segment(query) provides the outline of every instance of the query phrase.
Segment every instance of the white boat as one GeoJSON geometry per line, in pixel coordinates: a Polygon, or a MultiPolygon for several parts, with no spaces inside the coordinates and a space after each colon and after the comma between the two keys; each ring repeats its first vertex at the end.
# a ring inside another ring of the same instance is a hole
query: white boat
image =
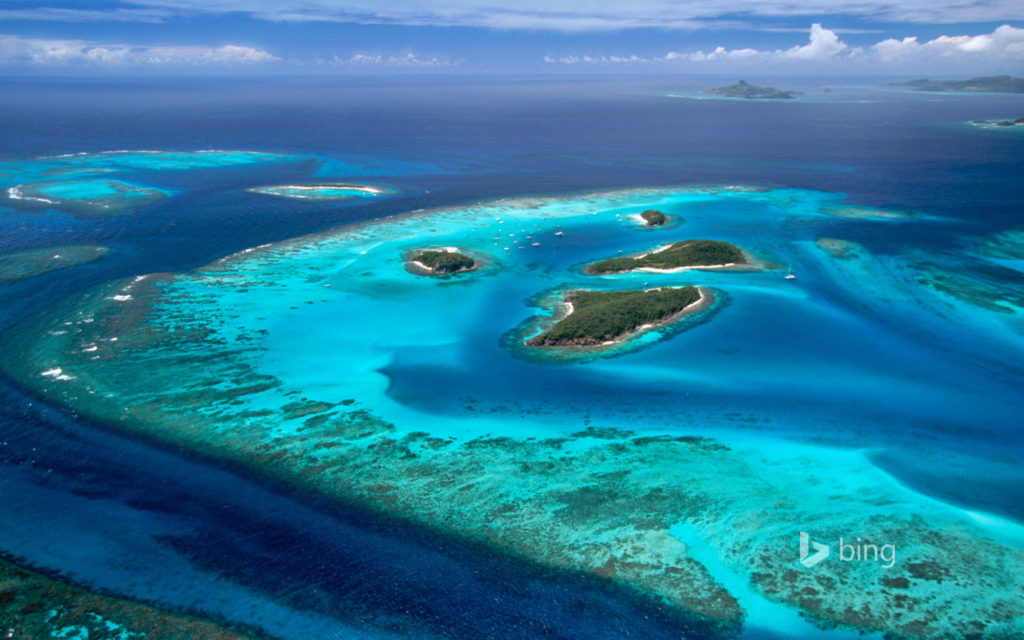
{"type": "Polygon", "coordinates": [[[787,272],[785,276],[784,275],[785,279],[790,280],[794,280],[796,279],[796,275],[792,273],[791,265],[787,270],[787,272]]]}

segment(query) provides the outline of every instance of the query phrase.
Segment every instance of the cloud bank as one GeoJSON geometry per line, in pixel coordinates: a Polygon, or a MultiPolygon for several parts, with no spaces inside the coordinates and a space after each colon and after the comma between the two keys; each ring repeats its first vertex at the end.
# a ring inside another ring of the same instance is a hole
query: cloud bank
{"type": "Polygon", "coordinates": [[[1024,4],[1018,0],[987,0],[976,2],[957,0],[861,0],[852,3],[839,0],[802,0],[799,4],[786,0],[730,0],[726,4],[696,0],[635,0],[619,3],[595,3],[590,0],[518,0],[514,3],[484,2],[480,0],[437,0],[427,3],[416,0],[267,0],[133,0],[133,6],[186,15],[229,13],[242,13],[266,21],[310,21],[443,26],[483,27],[503,29],[541,29],[567,31],[600,31],[642,27],[665,28],[687,28],[706,27],[723,16],[743,16],[753,23],[763,22],[762,18],[790,18],[844,15],[885,22],[944,24],[967,22],[996,22],[1024,20],[1024,4]]]}
{"type": "Polygon", "coordinates": [[[223,65],[276,62],[280,59],[265,51],[245,46],[227,45],[212,47],[180,45],[154,46],[142,46],[122,44],[101,44],[78,40],[26,38],[12,35],[0,35],[0,63],[12,64],[25,63],[43,65],[223,65]]]}
{"type": "Polygon", "coordinates": [[[922,43],[912,36],[901,40],[887,39],[868,47],[851,47],[841,41],[836,33],[816,23],[811,27],[808,44],[787,49],[769,50],[718,47],[710,52],[698,51],[689,53],[673,51],[660,56],[647,57],[635,55],[611,56],[572,55],[568,56],[545,56],[545,62],[555,64],[614,64],[629,63],[644,64],[659,63],[732,64],[792,66],[796,64],[839,67],[872,66],[876,71],[880,68],[897,71],[906,68],[919,68],[933,64],[944,73],[957,66],[1024,63],[1024,30],[1007,25],[1000,26],[990,34],[949,36],[945,35],[922,43]]]}

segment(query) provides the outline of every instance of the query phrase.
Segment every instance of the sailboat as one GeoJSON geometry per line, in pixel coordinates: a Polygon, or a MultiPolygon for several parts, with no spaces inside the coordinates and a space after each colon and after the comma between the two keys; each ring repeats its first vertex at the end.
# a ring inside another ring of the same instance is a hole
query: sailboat
{"type": "Polygon", "coordinates": [[[796,279],[796,275],[792,273],[791,265],[787,268],[787,272],[785,276],[784,275],[785,279],[790,280],[794,280],[796,279]]]}

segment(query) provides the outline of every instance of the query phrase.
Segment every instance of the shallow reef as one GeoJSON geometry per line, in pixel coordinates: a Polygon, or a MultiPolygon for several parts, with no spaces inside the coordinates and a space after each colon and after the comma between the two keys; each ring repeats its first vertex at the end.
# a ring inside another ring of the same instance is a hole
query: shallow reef
{"type": "Polygon", "coordinates": [[[0,636],[12,639],[69,638],[123,640],[141,640],[145,638],[157,638],[169,640],[240,640],[251,637],[207,621],[163,611],[148,605],[91,593],[7,562],[0,559],[0,636]]]}
{"type": "MultiPolygon", "coordinates": [[[[55,402],[123,431],[224,460],[319,495],[361,506],[561,570],[591,574],[658,599],[702,625],[727,635],[760,625],[785,638],[818,628],[877,632],[893,639],[1006,638],[1021,628],[1024,556],[1015,524],[990,528],[961,509],[915,492],[873,464],[865,452],[790,441],[756,429],[758,414],[740,415],[750,428],[715,432],[699,411],[646,412],[642,398],[628,408],[629,423],[610,419],[568,402],[548,410],[458,414],[419,410],[397,399],[383,369],[406,358],[422,384],[438,376],[456,388],[477,370],[455,366],[462,353],[488,351],[487,372],[512,360],[497,342],[502,331],[481,320],[510,325],[542,321],[554,311],[529,304],[567,290],[567,280],[593,281],[576,268],[623,241],[617,211],[719,198],[745,206],[753,199],[796,203],[794,217],[821,215],[813,194],[652,190],[488,203],[477,208],[428,212],[354,226],[243,252],[187,274],[141,276],[104,285],[59,304],[3,334],[0,365],[8,375],[55,402]],[[406,252],[430,242],[479,250],[497,245],[502,268],[471,278],[417,278],[404,270],[406,252]],[[871,561],[843,562],[842,547],[816,567],[802,565],[797,551],[800,531],[834,546],[842,540],[893,546],[899,555],[890,567],[871,561]],[[772,606],[794,613],[791,627],[773,629],[772,606]]],[[[869,267],[898,285],[930,291],[907,274],[881,269],[859,245],[819,240],[816,256],[860,283],[869,267]]],[[[772,272],[698,273],[738,300],[759,284],[779,300],[793,299],[795,286],[772,272]]],[[[535,375],[579,376],[590,385],[648,359],[529,369],[535,375]]],[[[665,278],[665,284],[686,283],[693,273],[608,276],[612,279],[665,278]]],[[[636,228],[631,252],[648,244],[649,235],[636,228]]],[[[525,402],[503,387],[496,392],[504,402],[525,402]]],[[[673,367],[698,369],[701,362],[672,359],[673,367]]],[[[715,225],[728,225],[722,215],[707,216],[715,225]]],[[[723,321],[731,306],[701,329],[723,321]]]]}
{"type": "Polygon", "coordinates": [[[7,189],[5,202],[10,206],[27,209],[54,209],[66,212],[81,218],[100,218],[131,214],[143,207],[162,200],[167,194],[163,191],[116,180],[69,180],[20,184],[7,189]]]}
{"type": "Polygon", "coordinates": [[[989,237],[971,237],[966,239],[974,245],[975,251],[982,256],[1004,260],[1024,260],[1024,229],[1011,229],[989,237]]]}
{"type": "Polygon", "coordinates": [[[95,245],[65,245],[31,249],[0,254],[0,281],[12,281],[36,276],[52,271],[88,263],[103,257],[110,251],[107,247],[95,245]]]}
{"type": "Polygon", "coordinates": [[[886,209],[865,207],[843,206],[831,206],[822,209],[822,213],[832,216],[857,220],[908,220],[913,219],[913,215],[906,212],[886,209]]]}

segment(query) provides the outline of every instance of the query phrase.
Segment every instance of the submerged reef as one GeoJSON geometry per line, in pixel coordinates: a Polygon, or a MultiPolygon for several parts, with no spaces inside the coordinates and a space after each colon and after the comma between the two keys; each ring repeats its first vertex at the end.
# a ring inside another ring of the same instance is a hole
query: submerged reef
{"type": "Polygon", "coordinates": [[[301,156],[261,152],[211,149],[186,151],[144,150],[102,151],[104,152],[69,154],[41,159],[61,166],[95,168],[121,171],[143,170],[150,171],[185,170],[222,167],[298,160],[301,156]]]}
{"type": "Polygon", "coordinates": [[[975,252],[985,257],[1001,260],[1024,260],[1024,229],[1012,229],[994,235],[990,237],[970,237],[965,239],[973,244],[975,252]]]}
{"type": "Polygon", "coordinates": [[[214,150],[184,151],[126,151],[76,153],[0,162],[0,186],[3,190],[2,203],[15,208],[32,210],[53,209],[66,212],[80,218],[98,218],[130,214],[173,194],[166,190],[142,186],[120,179],[101,179],[100,176],[153,172],[213,169],[285,162],[312,161],[311,157],[244,151],[214,150]]]}
{"type": "Polygon", "coordinates": [[[528,340],[526,344],[532,346],[590,346],[611,344],[633,335],[640,330],[662,326],[680,317],[684,311],[705,300],[704,295],[697,287],[690,286],[679,288],[663,288],[638,291],[604,291],[578,290],[569,292],[564,298],[571,311],[545,332],[528,340]]]}
{"type": "Polygon", "coordinates": [[[599,274],[622,273],[638,269],[655,270],[666,270],[733,266],[749,262],[742,250],[726,242],[707,240],[688,240],[674,243],[640,255],[619,257],[602,260],[587,265],[583,271],[590,274],[599,274]]]}
{"type": "Polygon", "coordinates": [[[968,269],[956,272],[930,262],[914,264],[914,272],[919,283],[962,301],[992,311],[1008,314],[1024,313],[1024,286],[1009,288],[997,285],[982,274],[968,269]]]}
{"type": "Polygon", "coordinates": [[[822,213],[832,216],[857,220],[908,220],[914,217],[910,214],[905,212],[874,208],[846,206],[835,206],[822,209],[822,213]]]}
{"type": "Polygon", "coordinates": [[[166,612],[147,605],[95,594],[0,560],[0,638],[116,638],[120,640],[141,640],[145,638],[159,638],[163,640],[243,640],[246,636],[203,620],[166,612]]]}
{"type": "Polygon", "coordinates": [[[52,271],[91,262],[105,256],[109,251],[108,247],[95,245],[65,245],[32,249],[0,254],[0,281],[12,281],[31,277],[52,271]]]}
{"type": "Polygon", "coordinates": [[[99,218],[131,214],[143,207],[157,202],[165,197],[166,193],[157,189],[148,188],[116,180],[70,180],[21,184],[6,189],[6,202],[9,206],[26,209],[54,209],[66,212],[81,218],[99,218]]]}
{"type": "MultiPolygon", "coordinates": [[[[473,376],[485,377],[514,360],[497,344],[504,329],[533,314],[522,303],[540,289],[582,289],[589,279],[574,267],[622,242],[620,213],[699,199],[770,200],[760,213],[779,209],[768,191],[632,190],[561,199],[528,198],[390,218],[245,251],[189,273],[140,276],[106,284],[60,303],[0,335],[0,370],[39,394],[113,428],[234,464],[314,494],[382,513],[551,568],[599,577],[657,599],[703,628],[733,634],[747,625],[773,625],[777,611],[791,613],[796,631],[775,633],[779,637],[799,636],[800,627],[847,628],[909,640],[969,637],[994,640],[1009,637],[1022,626],[1024,552],[1013,536],[985,526],[962,510],[912,491],[873,464],[863,452],[788,441],[767,432],[751,437],[765,414],[740,415],[744,433],[717,430],[700,408],[687,410],[702,388],[670,377],[669,393],[686,399],[679,404],[646,407],[642,392],[618,414],[594,413],[559,386],[555,403],[506,409],[424,410],[396,392],[388,366],[406,365],[421,386],[439,377],[468,396],[473,376]],[[493,277],[446,280],[408,277],[406,252],[435,242],[483,252],[498,243],[512,245],[493,277]],[[815,567],[800,562],[800,532],[828,545],[855,539],[897,549],[894,562],[842,562],[839,549],[815,567]]],[[[688,332],[636,357],[561,368],[528,365],[530,373],[550,381],[576,378],[591,389],[610,389],[608,378],[623,382],[637,365],[656,368],[661,354],[679,371],[722,381],[671,346],[698,350],[711,335],[688,332]]],[[[664,287],[686,287],[693,273],[618,276],[622,280],[659,279],[664,287]]],[[[820,216],[820,203],[809,193],[787,192],[778,197],[801,201],[800,216],[820,216]]],[[[757,272],[744,286],[757,282],[792,301],[794,288],[757,272]]],[[[746,291],[727,282],[743,274],[700,273],[737,299],[746,291]]],[[[850,271],[868,257],[859,253],[835,263],[850,271]]],[[[650,236],[634,228],[632,251],[650,236]]],[[[817,256],[832,262],[827,243],[817,256]]],[[[755,216],[733,220],[744,228],[755,216]]],[[[728,217],[715,210],[714,225],[728,217]]]]}

